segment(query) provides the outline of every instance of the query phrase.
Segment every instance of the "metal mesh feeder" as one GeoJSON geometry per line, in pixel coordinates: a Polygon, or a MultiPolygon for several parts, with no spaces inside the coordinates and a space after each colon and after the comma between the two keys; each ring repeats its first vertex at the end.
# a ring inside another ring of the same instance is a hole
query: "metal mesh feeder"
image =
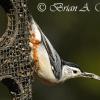
{"type": "Polygon", "coordinates": [[[0,4],[4,9],[7,14],[8,18],[8,24],[7,28],[5,32],[0,39],[0,79],[3,84],[7,86],[9,90],[13,97],[13,100],[32,100],[32,76],[33,72],[32,67],[33,63],[31,58],[30,57],[30,50],[31,52],[29,45],[29,40],[28,23],[28,14],[27,1],[25,0],[0,0],[0,4]]]}

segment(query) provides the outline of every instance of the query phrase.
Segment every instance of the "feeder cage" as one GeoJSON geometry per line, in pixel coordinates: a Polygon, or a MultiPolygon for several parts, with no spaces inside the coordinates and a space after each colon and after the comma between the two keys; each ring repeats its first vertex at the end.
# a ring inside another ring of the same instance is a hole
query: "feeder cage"
{"type": "Polygon", "coordinates": [[[33,72],[33,67],[32,69],[33,64],[32,60],[30,56],[30,52],[31,50],[29,46],[29,39],[28,22],[28,16],[29,14],[27,6],[27,0],[0,0],[0,6],[2,6],[7,14],[8,19],[8,23],[7,28],[5,32],[0,39],[0,80],[3,84],[7,86],[13,98],[13,100],[32,100],[32,84],[33,76],[32,78],[33,72]]]}

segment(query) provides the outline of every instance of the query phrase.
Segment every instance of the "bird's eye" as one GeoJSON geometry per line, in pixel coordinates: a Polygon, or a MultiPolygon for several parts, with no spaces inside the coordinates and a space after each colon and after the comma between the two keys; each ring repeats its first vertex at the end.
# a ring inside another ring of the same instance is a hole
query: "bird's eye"
{"type": "Polygon", "coordinates": [[[75,70],[73,70],[73,73],[76,74],[78,72],[75,70]]]}

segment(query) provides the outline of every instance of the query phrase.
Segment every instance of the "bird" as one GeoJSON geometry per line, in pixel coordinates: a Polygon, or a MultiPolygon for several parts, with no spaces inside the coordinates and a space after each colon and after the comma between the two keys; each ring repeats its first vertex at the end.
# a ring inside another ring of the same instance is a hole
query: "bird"
{"type": "Polygon", "coordinates": [[[96,75],[97,74],[85,72],[83,71],[79,68],[80,66],[74,63],[66,61],[62,59],[54,48],[50,41],[49,40],[35,21],[31,15],[29,18],[29,22],[27,23],[29,23],[28,27],[30,35],[29,38],[29,45],[31,49],[31,51],[30,55],[34,62],[34,65],[35,71],[34,71],[37,77],[45,83],[53,84],[57,84],[62,83],[69,79],[81,77],[79,78],[89,78],[93,79],[100,80],[100,76],[96,75]]]}

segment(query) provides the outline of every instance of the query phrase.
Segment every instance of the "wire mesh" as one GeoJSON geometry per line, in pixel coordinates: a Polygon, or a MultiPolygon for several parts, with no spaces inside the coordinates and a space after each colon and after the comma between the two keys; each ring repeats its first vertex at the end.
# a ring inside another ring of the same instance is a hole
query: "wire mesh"
{"type": "Polygon", "coordinates": [[[28,15],[27,0],[0,0],[0,3],[4,8],[7,13],[8,19],[8,26],[5,32],[0,39],[0,80],[1,80],[3,84],[5,84],[8,88],[13,97],[13,100],[32,100],[32,82],[33,76],[32,78],[33,71],[32,69],[33,63],[32,59],[30,57],[29,37],[28,26],[28,15]],[[10,8],[7,8],[7,4],[8,6],[10,8]],[[6,6],[6,7],[4,6],[5,4],[6,6]],[[10,2],[5,2],[8,1],[10,2]]]}

